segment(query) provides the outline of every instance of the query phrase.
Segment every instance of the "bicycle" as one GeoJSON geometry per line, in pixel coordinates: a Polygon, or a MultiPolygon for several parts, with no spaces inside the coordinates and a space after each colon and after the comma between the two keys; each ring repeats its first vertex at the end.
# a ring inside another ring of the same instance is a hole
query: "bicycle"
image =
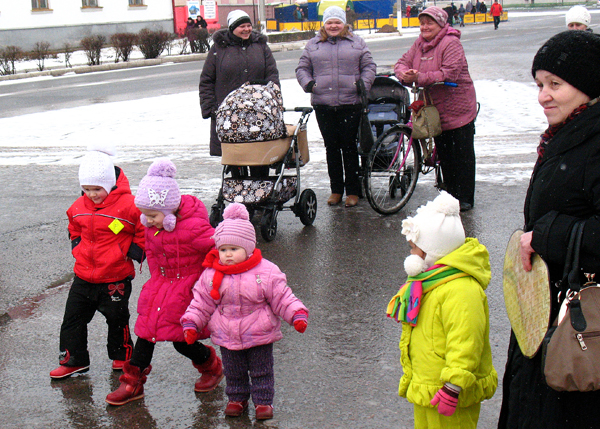
{"type": "MultiPolygon", "coordinates": [[[[415,190],[419,174],[426,174],[435,170],[435,186],[439,189],[443,187],[443,180],[440,163],[437,155],[433,138],[423,140],[413,141],[412,136],[412,123],[410,119],[407,123],[396,123],[382,133],[375,142],[369,153],[363,175],[363,185],[368,202],[375,211],[381,214],[387,215],[396,213],[407,204],[415,190]]],[[[434,85],[441,84],[456,87],[457,84],[449,82],[437,82],[426,87],[413,86],[411,90],[414,100],[419,99],[423,92],[434,85]]]]}

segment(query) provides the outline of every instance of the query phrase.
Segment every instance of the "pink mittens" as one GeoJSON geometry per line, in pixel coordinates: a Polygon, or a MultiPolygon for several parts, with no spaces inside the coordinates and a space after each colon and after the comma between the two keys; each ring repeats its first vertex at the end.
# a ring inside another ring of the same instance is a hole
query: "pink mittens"
{"type": "Polygon", "coordinates": [[[456,409],[458,402],[458,397],[461,390],[457,390],[448,383],[446,383],[435,395],[431,402],[430,402],[432,406],[438,405],[438,413],[445,416],[449,416],[453,415],[456,409]]]}

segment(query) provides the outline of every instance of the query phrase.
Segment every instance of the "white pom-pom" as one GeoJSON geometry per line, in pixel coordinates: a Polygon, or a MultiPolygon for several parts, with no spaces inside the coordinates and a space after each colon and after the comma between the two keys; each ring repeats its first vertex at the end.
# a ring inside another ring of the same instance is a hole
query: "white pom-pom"
{"type": "Polygon", "coordinates": [[[422,258],[417,255],[413,255],[411,254],[405,259],[404,264],[404,268],[408,276],[415,276],[423,272],[428,268],[425,262],[422,258]]]}
{"type": "Polygon", "coordinates": [[[116,156],[116,147],[113,145],[109,143],[103,142],[93,142],[95,143],[90,143],[87,148],[88,151],[96,151],[104,153],[110,156],[116,156]]]}
{"type": "Polygon", "coordinates": [[[428,205],[432,209],[440,213],[447,215],[458,216],[460,212],[460,202],[446,191],[441,191],[440,195],[433,200],[428,205]]]}
{"type": "Polygon", "coordinates": [[[236,219],[249,220],[249,214],[244,204],[236,203],[232,203],[226,207],[223,213],[223,219],[236,219]]]}

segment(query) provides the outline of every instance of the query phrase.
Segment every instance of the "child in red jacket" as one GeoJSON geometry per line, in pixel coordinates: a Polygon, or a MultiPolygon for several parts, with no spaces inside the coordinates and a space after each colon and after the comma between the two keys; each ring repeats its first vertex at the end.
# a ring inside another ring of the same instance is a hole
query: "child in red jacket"
{"type": "MultiPolygon", "coordinates": [[[[138,337],[130,360],[125,363],[120,388],[106,396],[106,403],[117,406],[142,398],[144,394],[144,384],[152,368],[151,362],[156,342],[171,341],[176,351],[190,359],[193,365],[201,374],[194,387],[195,392],[207,392],[215,389],[223,378],[222,364],[213,347],[205,346],[194,339],[186,343],[179,321],[192,299],[194,286],[204,269],[202,262],[209,251],[214,248],[213,229],[209,222],[208,213],[203,203],[192,195],[181,195],[175,176],[176,166],[167,159],[158,159],[148,168],[148,174],[141,180],[135,199],[136,206],[142,211],[141,220],[146,228],[146,251],[151,277],[144,285],[138,301],[138,316],[135,326],[135,333],[138,337]]],[[[200,338],[208,338],[206,330],[200,338]]]]}
{"type": "Polygon", "coordinates": [[[142,261],[144,253],[144,228],[140,221],[140,212],[135,206],[127,178],[120,168],[114,166],[110,157],[115,155],[114,149],[90,147],[79,167],[79,180],[83,193],[67,211],[69,222],[68,229],[75,263],[74,268],[75,277],[68,296],[60,334],[60,366],[49,373],[51,377],[57,379],[66,378],[73,374],[88,372],[90,363],[87,347],[87,326],[97,310],[105,316],[108,327],[107,346],[109,358],[113,360],[112,369],[121,370],[125,362],[131,355],[133,348],[129,327],[129,299],[132,289],[131,281],[136,276],[132,260],[142,261]]]}

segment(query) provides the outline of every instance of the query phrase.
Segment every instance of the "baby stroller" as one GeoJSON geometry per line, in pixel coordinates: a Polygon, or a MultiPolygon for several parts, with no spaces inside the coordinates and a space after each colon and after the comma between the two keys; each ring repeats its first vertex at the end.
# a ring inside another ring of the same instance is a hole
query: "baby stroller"
{"type": "Polygon", "coordinates": [[[286,112],[297,112],[301,113],[296,125],[286,125],[288,137],[276,140],[247,143],[222,143],[222,182],[216,202],[211,208],[210,223],[215,228],[221,221],[226,202],[237,202],[246,205],[251,217],[258,212],[262,214],[260,222],[261,235],[265,241],[270,242],[275,238],[277,230],[277,216],[280,211],[291,210],[304,225],[312,225],[316,217],[317,201],[314,190],[306,189],[301,192],[300,168],[309,161],[306,125],[313,109],[309,107],[299,107],[292,109],[285,109],[286,112]],[[267,166],[276,173],[262,177],[248,176],[247,167],[267,166]],[[293,203],[287,206],[284,204],[293,199],[293,203]]]}

